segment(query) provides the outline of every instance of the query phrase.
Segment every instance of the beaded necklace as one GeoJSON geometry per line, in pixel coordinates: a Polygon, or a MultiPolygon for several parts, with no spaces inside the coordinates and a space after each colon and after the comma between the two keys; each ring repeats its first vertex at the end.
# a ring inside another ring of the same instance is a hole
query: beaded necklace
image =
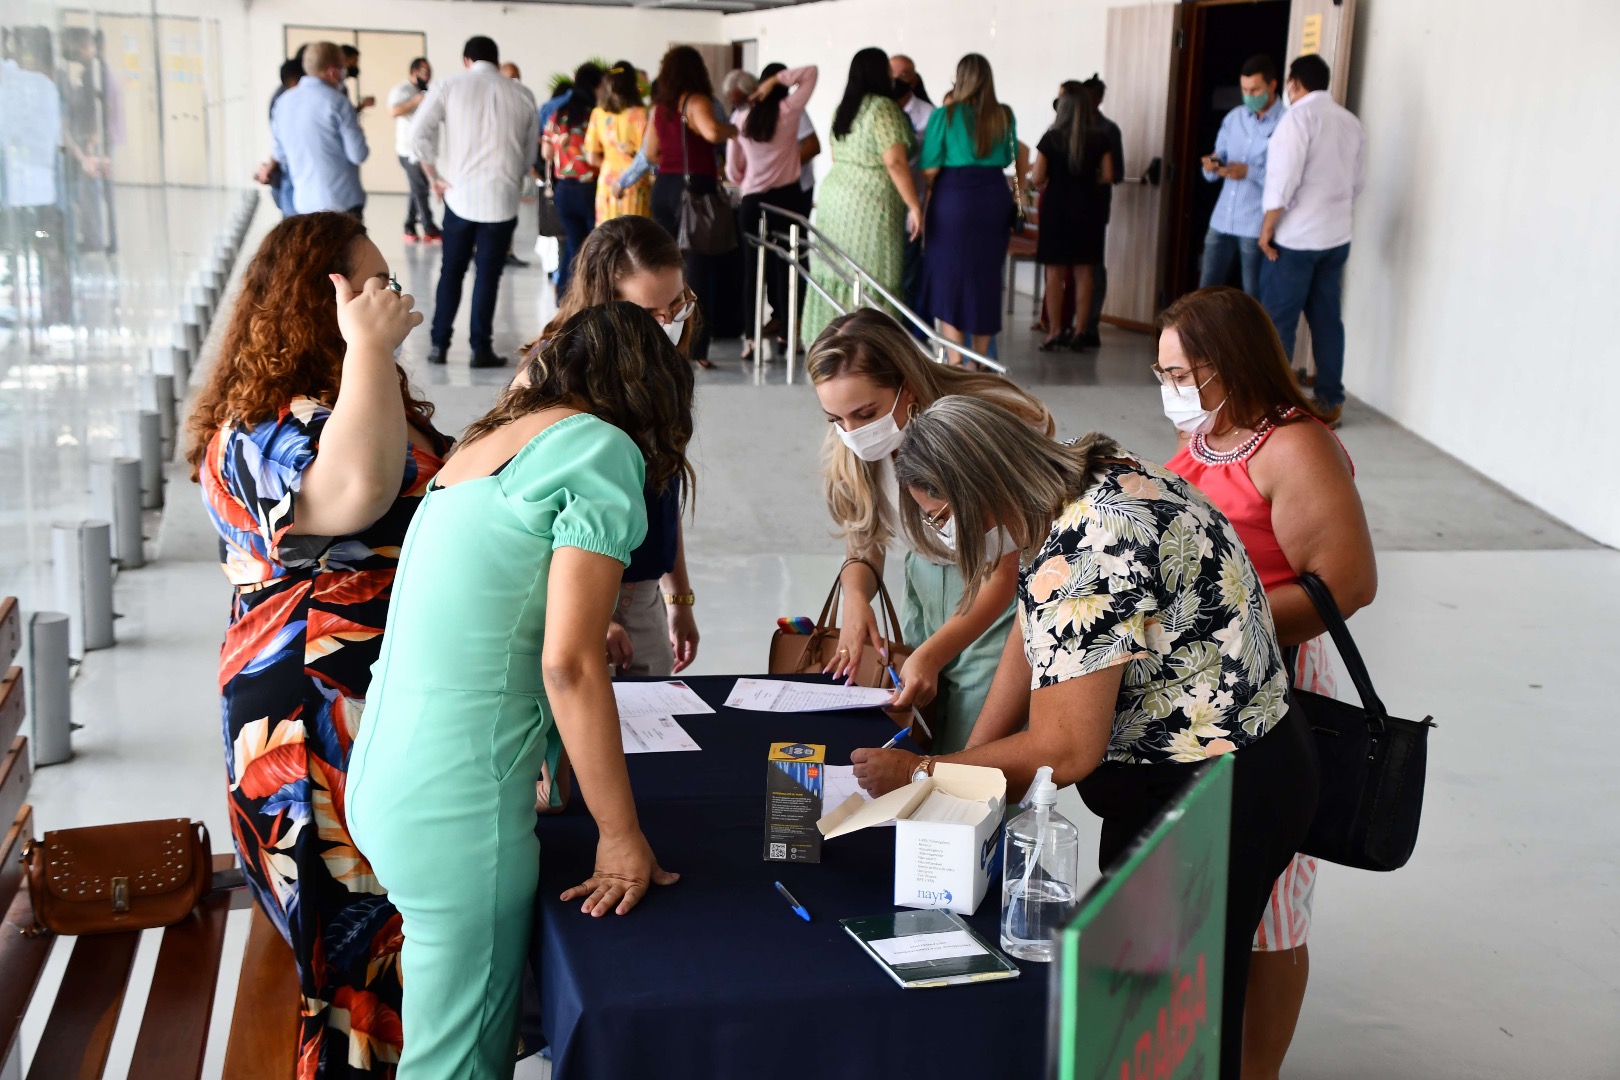
{"type": "MultiPolygon", "coordinates": [[[[1189,441],[1189,449],[1193,456],[1205,464],[1214,465],[1226,465],[1244,460],[1253,453],[1275,425],[1271,419],[1265,418],[1260,421],[1249,438],[1237,446],[1228,451],[1216,451],[1208,447],[1205,435],[1201,434],[1194,435],[1189,441]]],[[[1291,409],[1284,414],[1283,419],[1289,419],[1297,410],[1291,409]]]]}

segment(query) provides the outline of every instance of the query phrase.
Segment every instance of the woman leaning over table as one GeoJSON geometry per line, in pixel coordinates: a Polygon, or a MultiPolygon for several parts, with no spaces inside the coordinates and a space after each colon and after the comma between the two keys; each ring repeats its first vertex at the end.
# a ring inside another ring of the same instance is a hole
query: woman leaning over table
{"type": "Polygon", "coordinates": [[[190,415],[188,460],[221,543],[223,569],[235,590],[221,655],[219,676],[232,840],[255,901],[292,948],[302,1003],[285,1001],[289,1015],[299,1009],[298,1059],[310,1077],[387,1077],[400,1050],[399,915],[350,838],[345,815],[345,777],[385,624],[399,546],[450,443],[431,426],[432,405],[415,397],[392,354],[421,318],[410,297],[391,290],[387,263],[356,217],[330,212],[287,217],[268,234],[248,267],[217,361],[190,415]]]}
{"type": "MultiPolygon", "coordinates": [[[[1236,289],[1218,286],[1183,296],[1160,316],[1158,375],[1167,414],[1180,432],[1181,448],[1166,466],[1200,489],[1231,521],[1254,564],[1270,604],[1280,645],[1299,649],[1291,677],[1298,688],[1331,697],[1335,688],[1324,624],[1298,582],[1299,573],[1312,572],[1326,584],[1346,617],[1373,601],[1377,583],[1376,561],[1350,458],[1313,405],[1300,392],[1269,316],[1257,301],[1236,289]]],[[[1277,881],[1254,940],[1244,1034],[1245,1080],[1274,1080],[1279,1074],[1301,1009],[1309,972],[1307,944],[1317,860],[1297,854],[1277,881]]]]}
{"type": "Polygon", "coordinates": [[[540,851],[534,830],[534,786],[550,740],[560,733],[600,833],[592,877],[562,895],[595,916],[629,912],[652,884],[669,884],[676,876],[660,869],[636,819],[603,644],[624,567],[646,531],[643,486],[690,482],[685,450],[692,431],[692,371],[651,316],[630,302],[614,302],[575,314],[527,363],[528,385],[509,387],[487,415],[473,424],[428,494],[404,543],[384,647],[349,774],[349,825],[403,917],[404,1041],[397,1080],[508,1078],[514,1071],[520,982],[535,901],[540,851]]]}
{"type": "Polygon", "coordinates": [[[894,453],[912,416],[946,394],[967,395],[1007,407],[1035,432],[1051,435],[1053,418],[1039,401],[1000,376],[970,372],[929,361],[894,318],[873,309],[859,309],[834,321],[808,351],[807,368],[830,426],[824,452],[823,482],[829,510],[844,534],[849,559],[841,574],[844,590],[839,649],[832,669],[837,675],[859,670],[864,650],[883,647],[872,604],[888,547],[897,540],[906,550],[903,637],[915,650],[898,671],[903,688],[894,705],[901,710],[936,702],[935,746],[946,753],[964,745],[989,689],[1011,623],[1017,571],[1016,547],[999,528],[970,533],[989,568],[988,578],[970,604],[962,605],[963,586],[950,549],[954,536],[920,549],[900,526],[904,508],[914,508],[910,494],[895,481],[894,453]]]}
{"type": "MultiPolygon", "coordinates": [[[[940,557],[949,552],[936,533],[949,523],[970,536],[995,526],[1008,530],[1024,553],[1017,584],[1017,620],[967,750],[937,759],[896,750],[857,750],[853,757],[862,786],[875,795],[895,789],[942,760],[1002,769],[1014,794],[1025,789],[1039,766],[1051,765],[1057,784],[1076,783],[1084,802],[1103,819],[1098,864],[1112,864],[1208,757],[1234,754],[1220,1076],[1239,1080],[1249,948],[1274,883],[1305,836],[1318,798],[1314,754],[1303,715],[1288,705],[1288,682],[1265,594],[1231,523],[1186,481],[1095,434],[1069,444],[1055,442],[993,403],[950,396],[936,402],[909,423],[895,463],[899,481],[911,496],[901,513],[909,542],[940,557]]],[[[965,587],[960,610],[967,611],[997,569],[976,546],[962,546],[953,555],[965,587]]]]}

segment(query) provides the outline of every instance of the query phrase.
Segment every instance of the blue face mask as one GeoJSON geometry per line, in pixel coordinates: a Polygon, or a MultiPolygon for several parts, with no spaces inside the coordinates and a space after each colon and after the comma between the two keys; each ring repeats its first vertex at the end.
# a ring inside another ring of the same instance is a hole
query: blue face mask
{"type": "Polygon", "coordinates": [[[1243,94],[1242,99],[1245,106],[1254,113],[1259,114],[1266,108],[1270,101],[1270,95],[1264,93],[1257,95],[1243,94]]]}

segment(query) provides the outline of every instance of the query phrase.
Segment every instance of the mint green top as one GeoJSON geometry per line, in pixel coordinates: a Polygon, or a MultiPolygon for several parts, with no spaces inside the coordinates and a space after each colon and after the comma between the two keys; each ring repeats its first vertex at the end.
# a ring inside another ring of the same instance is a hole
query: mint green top
{"type": "Polygon", "coordinates": [[[971,104],[936,108],[928,119],[918,166],[925,170],[945,167],[986,166],[1003,169],[1015,162],[1017,141],[1015,119],[1010,109],[1005,106],[1008,121],[1006,137],[984,157],[976,155],[975,120],[976,110],[971,104]]]}

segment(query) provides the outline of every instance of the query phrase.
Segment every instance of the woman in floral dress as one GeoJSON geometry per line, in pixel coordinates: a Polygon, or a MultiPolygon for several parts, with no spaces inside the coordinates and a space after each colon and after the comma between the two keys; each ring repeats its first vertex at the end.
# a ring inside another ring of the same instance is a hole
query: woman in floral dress
{"type": "MultiPolygon", "coordinates": [[[[897,298],[903,298],[901,286],[906,239],[920,235],[923,209],[908,166],[916,134],[891,95],[893,83],[887,55],[880,49],[866,48],[852,59],[846,91],[835,113],[832,129],[832,166],[818,188],[814,224],[828,239],[897,298]]],[[[812,342],[840,312],[812,288],[804,309],[802,338],[812,342]]],[[[850,286],[822,260],[815,260],[811,278],[847,312],[854,306],[850,286]]]]}
{"type": "Polygon", "coordinates": [[[596,224],[623,215],[651,216],[651,180],[643,176],[620,191],[620,179],[630,167],[641,147],[648,122],[648,111],[642,101],[636,68],[622,60],[604,74],[602,102],[592,111],[585,138],[584,149],[589,161],[599,167],[596,194],[596,224]]]}
{"type": "Polygon", "coordinates": [[[191,417],[188,459],[220,538],[222,568],[236,590],[221,655],[220,684],[232,839],[258,906],[293,947],[302,998],[297,1078],[391,1077],[400,1051],[400,918],[347,834],[345,773],[381,638],[402,539],[418,504],[450,443],[429,425],[432,406],[414,397],[392,353],[422,317],[391,285],[387,265],[357,219],[333,212],[289,217],[269,234],[247,270],[219,359],[191,417]]]}

